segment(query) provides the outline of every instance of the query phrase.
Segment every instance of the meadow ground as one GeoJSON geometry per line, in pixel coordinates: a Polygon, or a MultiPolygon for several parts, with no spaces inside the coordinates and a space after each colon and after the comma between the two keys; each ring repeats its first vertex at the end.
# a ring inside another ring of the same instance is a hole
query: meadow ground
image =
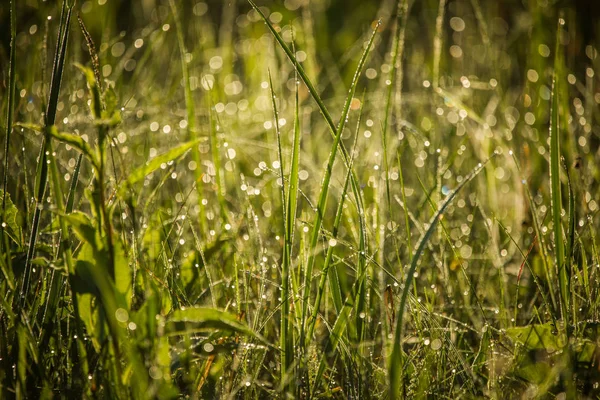
{"type": "Polygon", "coordinates": [[[0,130],[2,138],[0,260],[0,398],[549,398],[597,398],[600,394],[600,259],[598,238],[600,190],[600,93],[597,76],[600,7],[593,2],[542,0],[219,0],[65,1],[3,0],[0,6],[0,130]]]}

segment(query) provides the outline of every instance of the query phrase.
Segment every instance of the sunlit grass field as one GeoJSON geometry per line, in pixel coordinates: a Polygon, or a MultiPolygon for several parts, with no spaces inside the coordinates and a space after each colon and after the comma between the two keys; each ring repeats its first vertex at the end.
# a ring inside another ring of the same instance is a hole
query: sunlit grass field
{"type": "Polygon", "coordinates": [[[526,0],[187,0],[48,0],[3,0],[0,6],[0,135],[2,139],[0,259],[0,398],[168,398],[395,399],[400,398],[591,399],[600,397],[600,215],[600,107],[597,8],[582,1],[526,0]]]}

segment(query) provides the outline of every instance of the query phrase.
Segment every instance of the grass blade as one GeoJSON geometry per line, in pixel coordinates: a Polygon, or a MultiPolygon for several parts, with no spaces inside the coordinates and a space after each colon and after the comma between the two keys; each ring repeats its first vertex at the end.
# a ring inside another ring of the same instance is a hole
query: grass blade
{"type": "MultiPolygon", "coordinates": [[[[325,290],[325,286],[331,264],[334,248],[335,250],[336,240],[343,215],[346,196],[350,180],[356,147],[358,141],[359,129],[361,118],[359,117],[357,124],[356,134],[353,146],[352,157],[350,161],[350,167],[347,172],[337,209],[332,231],[332,237],[328,245],[327,251],[323,265],[312,314],[307,324],[308,328],[307,340],[309,343],[312,338],[320,307],[321,300],[325,290]]],[[[339,313],[342,303],[341,291],[339,285],[330,285],[332,292],[336,309],[339,313]]]]}
{"type": "MultiPolygon", "coordinates": [[[[47,132],[42,141],[38,167],[38,173],[36,179],[36,195],[35,199],[36,205],[33,218],[31,232],[25,265],[25,272],[20,291],[21,307],[26,300],[30,283],[31,267],[31,261],[34,256],[41,214],[41,206],[45,195],[48,177],[47,154],[50,139],[47,132]]],[[[61,22],[59,28],[59,37],[56,50],[51,81],[49,100],[47,106],[44,123],[46,131],[53,125],[54,125],[58,103],[58,98],[66,54],[67,45],[68,41],[69,27],[73,4],[68,4],[68,0],[63,0],[61,16],[61,22]]]]}
{"type": "MultiPolygon", "coordinates": [[[[190,83],[190,78],[187,60],[188,54],[185,45],[183,31],[176,4],[174,0],[170,0],[169,2],[173,16],[174,17],[181,60],[181,66],[185,95],[185,100],[187,120],[187,127],[190,141],[194,141],[198,139],[198,135],[195,111],[195,104],[190,83]]],[[[197,147],[192,150],[192,157],[197,166],[194,171],[198,198],[199,214],[200,227],[202,228],[201,232],[205,233],[207,229],[206,227],[205,206],[203,202],[204,194],[202,180],[200,153],[197,147]]]]}
{"type": "Polygon", "coordinates": [[[160,168],[162,164],[175,160],[181,157],[193,148],[197,146],[200,140],[196,140],[185,143],[157,156],[136,169],[129,174],[126,180],[122,183],[118,193],[120,196],[124,196],[129,189],[135,184],[144,179],[147,175],[160,168]]]}
{"type": "Polygon", "coordinates": [[[288,197],[286,207],[285,237],[283,261],[282,266],[281,289],[282,303],[281,310],[280,343],[282,351],[281,374],[282,383],[283,382],[293,361],[293,341],[289,331],[290,324],[289,317],[290,306],[289,301],[290,270],[292,263],[292,250],[297,207],[299,186],[299,168],[300,140],[301,134],[299,122],[299,106],[298,89],[296,85],[295,96],[295,103],[293,141],[291,167],[289,179],[288,197]]]}
{"type": "Polygon", "coordinates": [[[561,305],[562,318],[566,322],[568,315],[569,306],[568,277],[566,265],[562,223],[562,200],[560,176],[560,165],[561,161],[558,99],[559,97],[559,85],[558,81],[561,58],[560,57],[560,34],[562,30],[562,17],[558,25],[556,40],[554,67],[551,97],[550,134],[550,188],[555,256],[555,264],[558,271],[561,305]]]}
{"type": "Polygon", "coordinates": [[[402,358],[402,351],[401,347],[402,335],[402,330],[405,308],[409,292],[412,286],[412,282],[421,257],[430,238],[435,231],[440,218],[459,192],[482,171],[484,166],[492,158],[481,164],[460,183],[455,190],[449,193],[447,197],[438,210],[429,221],[429,227],[420,239],[418,243],[404,281],[398,312],[394,336],[388,376],[390,387],[389,398],[398,398],[401,380],[402,358]]]}
{"type": "MultiPolygon", "coordinates": [[[[16,21],[15,0],[10,0],[10,53],[8,87],[8,103],[6,121],[6,135],[4,151],[4,156],[5,160],[3,178],[3,193],[7,193],[9,161],[9,151],[13,122],[15,97],[16,51],[16,46],[15,42],[16,34],[16,21]]],[[[6,203],[5,199],[6,195],[3,196],[2,204],[3,216],[6,211],[6,203]]]]}

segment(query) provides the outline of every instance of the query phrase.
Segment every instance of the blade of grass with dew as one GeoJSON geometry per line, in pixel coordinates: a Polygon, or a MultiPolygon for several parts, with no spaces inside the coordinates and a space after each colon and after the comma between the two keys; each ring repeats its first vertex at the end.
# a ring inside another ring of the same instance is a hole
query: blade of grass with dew
{"type": "Polygon", "coordinates": [[[292,250],[298,198],[299,180],[299,167],[300,145],[301,132],[299,122],[299,108],[298,85],[296,85],[295,90],[293,144],[292,151],[291,167],[289,177],[288,197],[286,207],[285,234],[284,253],[282,262],[281,293],[282,300],[281,311],[280,334],[280,344],[282,352],[281,357],[281,377],[283,383],[293,362],[293,349],[294,343],[289,331],[290,326],[289,315],[290,310],[289,297],[290,269],[292,265],[292,250]]]}
{"type": "Polygon", "coordinates": [[[142,166],[137,168],[129,174],[126,180],[121,183],[121,186],[118,191],[118,196],[124,196],[133,185],[144,179],[147,175],[160,168],[162,164],[178,159],[200,143],[200,139],[192,141],[180,145],[165,152],[155,157],[151,160],[147,162],[142,166]]]}
{"type": "Polygon", "coordinates": [[[390,387],[389,396],[396,399],[399,394],[402,364],[402,351],[401,347],[402,335],[402,329],[405,307],[409,292],[412,286],[412,282],[421,257],[430,238],[436,229],[438,223],[447,208],[452,202],[458,193],[483,170],[483,168],[491,158],[481,164],[473,171],[459,184],[455,190],[449,193],[447,197],[438,210],[429,221],[428,229],[419,241],[404,281],[397,317],[392,349],[390,360],[388,376],[390,387]]]}
{"type": "Polygon", "coordinates": [[[219,155],[219,147],[217,133],[217,117],[213,111],[213,102],[211,98],[212,90],[209,90],[207,97],[209,104],[208,110],[209,124],[209,139],[210,143],[213,166],[215,174],[215,180],[217,199],[222,220],[224,225],[228,223],[229,221],[226,210],[225,199],[224,195],[225,191],[219,155]]]}
{"type": "Polygon", "coordinates": [[[554,69],[552,83],[551,97],[550,124],[549,132],[550,140],[550,188],[555,256],[555,263],[558,274],[560,293],[562,318],[565,323],[567,322],[569,306],[568,281],[568,277],[566,267],[562,223],[562,201],[560,175],[560,160],[561,156],[560,147],[560,141],[558,99],[559,95],[558,90],[558,77],[560,61],[560,35],[562,24],[560,18],[559,20],[557,31],[555,52],[554,69]]]}
{"type": "MultiPolygon", "coordinates": [[[[9,195],[7,191],[8,182],[9,156],[10,140],[13,127],[14,108],[15,98],[16,64],[16,19],[15,0],[10,0],[10,43],[9,66],[8,89],[8,100],[6,122],[6,134],[4,150],[4,166],[2,188],[2,225],[6,225],[6,206],[7,204],[6,199],[9,195]]],[[[5,229],[2,229],[2,233],[0,236],[0,250],[6,259],[0,261],[4,269],[5,263],[11,269],[11,250],[5,229]]]]}
{"type": "MultiPolygon", "coordinates": [[[[41,334],[40,345],[41,348],[46,348],[53,332],[55,315],[60,299],[59,295],[62,291],[63,285],[63,279],[59,271],[53,270],[51,277],[51,286],[50,290],[42,318],[43,329],[41,334]]],[[[58,210],[64,210],[66,214],[71,212],[73,205],[72,199],[82,155],[80,154],[78,164],[75,171],[70,191],[67,198],[67,204],[63,204],[63,196],[61,188],[61,178],[56,159],[51,160],[50,165],[50,173],[52,181],[52,187],[54,190],[54,201],[58,210]]],[[[75,271],[74,263],[69,236],[69,231],[66,219],[59,214],[60,238],[58,254],[63,256],[68,273],[67,280],[73,288],[73,279],[75,271]]],[[[88,376],[89,370],[89,365],[85,345],[80,341],[76,341],[76,349],[73,361],[79,365],[78,371],[81,376],[81,382],[84,382],[84,390],[87,395],[91,394],[88,376]]],[[[74,322],[76,331],[78,337],[85,337],[81,323],[77,318],[74,322]]],[[[74,310],[78,316],[78,300],[74,292],[71,297],[74,310]]]]}
{"type": "MultiPolygon", "coordinates": [[[[316,297],[311,316],[307,323],[308,327],[307,339],[308,345],[311,341],[318,316],[323,294],[325,290],[326,281],[328,276],[334,249],[336,244],[335,242],[338,235],[339,227],[342,220],[347,192],[350,180],[359,133],[362,111],[362,105],[359,115],[354,142],[351,155],[350,164],[350,168],[348,168],[336,213],[332,231],[332,237],[329,242],[325,259],[322,268],[321,277],[318,285],[316,297]]],[[[330,286],[335,308],[338,313],[342,307],[342,301],[341,290],[339,286],[339,282],[330,286]]],[[[331,279],[329,283],[333,283],[331,279]]]]}
{"type": "Polygon", "coordinates": [[[406,205],[406,194],[403,174],[403,170],[401,160],[401,155],[399,150],[397,156],[398,168],[398,172],[401,192],[403,208],[404,212],[404,217],[406,237],[408,252],[409,262],[413,261],[412,260],[412,252],[409,250],[412,249],[411,238],[411,231],[410,226],[409,213],[408,209],[406,205]]]}
{"type": "Polygon", "coordinates": [[[279,115],[276,102],[276,96],[274,90],[271,73],[268,69],[268,74],[270,91],[272,103],[274,122],[276,137],[278,154],[279,168],[281,183],[280,190],[282,205],[281,209],[282,211],[283,231],[286,232],[286,196],[284,174],[284,163],[281,142],[281,133],[279,123],[279,115]]]}
{"type": "MultiPolygon", "coordinates": [[[[170,7],[174,18],[181,61],[181,67],[183,78],[187,123],[187,127],[190,141],[194,141],[198,139],[198,135],[195,112],[195,105],[190,83],[190,78],[187,59],[188,55],[185,45],[183,31],[175,0],[169,0],[170,7]]],[[[200,153],[197,147],[192,150],[193,161],[196,163],[196,169],[194,170],[198,199],[199,211],[199,221],[202,235],[207,232],[205,213],[205,207],[203,202],[204,194],[202,183],[202,174],[200,166],[200,153]]]]}
{"type": "MultiPolygon", "coordinates": [[[[575,242],[575,232],[576,228],[575,215],[575,197],[568,167],[563,156],[561,159],[567,180],[568,210],[568,226],[566,238],[565,259],[565,264],[563,268],[568,276],[568,280],[569,282],[573,272],[573,262],[575,242]]],[[[573,320],[569,322],[575,326],[577,325],[576,317],[577,319],[576,304],[575,306],[576,296],[573,296],[571,300],[572,312],[572,316],[573,320]]],[[[570,292],[570,286],[569,284],[566,290],[570,292]]]]}
{"type": "MultiPolygon", "coordinates": [[[[46,132],[43,136],[36,178],[36,188],[35,207],[25,265],[25,271],[20,291],[20,297],[21,307],[23,307],[26,300],[30,284],[31,264],[35,251],[43,202],[45,195],[48,177],[47,154],[47,149],[50,139],[46,132]]],[[[49,99],[46,110],[44,121],[44,125],[47,130],[55,124],[56,113],[58,105],[58,99],[66,55],[69,31],[70,20],[73,6],[69,1],[63,0],[56,51],[54,60],[49,99]]]]}
{"type": "MultiPolygon", "coordinates": [[[[13,129],[14,106],[15,100],[16,62],[16,46],[15,42],[16,38],[16,21],[15,0],[10,0],[10,45],[9,66],[8,89],[8,104],[6,112],[6,134],[4,150],[4,158],[5,158],[2,189],[5,194],[2,199],[2,204],[3,216],[6,212],[6,202],[5,200],[7,191],[9,162],[9,151],[11,134],[13,129]]],[[[7,248],[7,257],[11,258],[7,248]]]]}
{"type": "MultiPolygon", "coordinates": [[[[325,350],[321,356],[318,369],[315,377],[313,386],[310,393],[313,396],[317,387],[320,383],[327,364],[326,357],[334,352],[336,349],[345,332],[350,320],[350,315],[355,306],[355,299],[357,298],[360,290],[360,286],[363,285],[364,280],[364,276],[358,276],[346,298],[344,304],[337,317],[332,330],[328,338],[325,350]]],[[[363,275],[367,272],[364,269],[363,275]]]]}
{"type": "MultiPolygon", "coordinates": [[[[535,234],[540,243],[539,247],[542,257],[542,262],[544,267],[544,271],[547,284],[550,289],[549,292],[551,301],[549,310],[552,314],[553,321],[557,319],[557,305],[555,295],[553,288],[553,282],[551,278],[551,271],[548,263],[549,257],[548,253],[542,233],[542,226],[539,221],[538,216],[539,213],[526,179],[521,179],[526,192],[528,203],[531,208],[531,214],[533,222],[533,226],[535,230],[535,234]]],[[[514,163],[519,174],[522,172],[518,162],[515,153],[511,151],[509,153],[512,157],[514,163]]]]}
{"type": "MultiPolygon", "coordinates": [[[[392,60],[392,68],[390,72],[389,80],[390,84],[387,88],[384,118],[382,125],[382,146],[385,189],[387,212],[388,221],[394,221],[390,184],[389,160],[388,147],[388,131],[390,127],[390,119],[392,112],[392,104],[395,104],[395,109],[396,117],[399,121],[401,114],[401,101],[402,91],[403,69],[402,59],[404,47],[405,30],[408,16],[408,0],[400,0],[397,4],[395,30],[394,37],[391,48],[392,60]],[[395,95],[394,102],[392,102],[392,96],[395,88],[395,95]]],[[[385,251],[385,222],[380,221],[378,225],[384,228],[378,230],[378,235],[379,263],[383,264],[385,251]]],[[[393,239],[397,258],[400,265],[400,259],[398,249],[397,237],[394,235],[393,239]]],[[[382,274],[380,277],[380,287],[379,289],[382,293],[384,289],[384,280],[382,274]]],[[[378,213],[379,219],[382,213],[378,213]]]]}

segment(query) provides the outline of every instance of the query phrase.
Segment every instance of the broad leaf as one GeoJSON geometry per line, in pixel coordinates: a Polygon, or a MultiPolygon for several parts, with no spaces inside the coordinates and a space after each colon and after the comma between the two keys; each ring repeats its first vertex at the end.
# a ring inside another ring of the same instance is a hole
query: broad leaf
{"type": "Polygon", "coordinates": [[[269,344],[261,335],[254,331],[245,324],[237,320],[235,316],[225,311],[212,308],[195,307],[197,308],[192,308],[175,310],[167,319],[167,331],[173,334],[177,334],[182,333],[182,329],[186,332],[193,331],[202,331],[219,329],[232,331],[250,336],[256,338],[265,344],[269,344]]]}
{"type": "Polygon", "coordinates": [[[564,347],[566,343],[565,335],[559,335],[556,329],[551,324],[547,323],[545,324],[540,324],[521,327],[508,328],[506,331],[508,337],[510,337],[513,341],[521,343],[530,350],[558,350],[564,347]]]}
{"type": "Polygon", "coordinates": [[[162,164],[178,159],[200,142],[199,140],[195,140],[183,144],[157,156],[132,172],[121,186],[118,193],[122,198],[128,189],[145,178],[149,174],[160,168],[162,164]]]}

